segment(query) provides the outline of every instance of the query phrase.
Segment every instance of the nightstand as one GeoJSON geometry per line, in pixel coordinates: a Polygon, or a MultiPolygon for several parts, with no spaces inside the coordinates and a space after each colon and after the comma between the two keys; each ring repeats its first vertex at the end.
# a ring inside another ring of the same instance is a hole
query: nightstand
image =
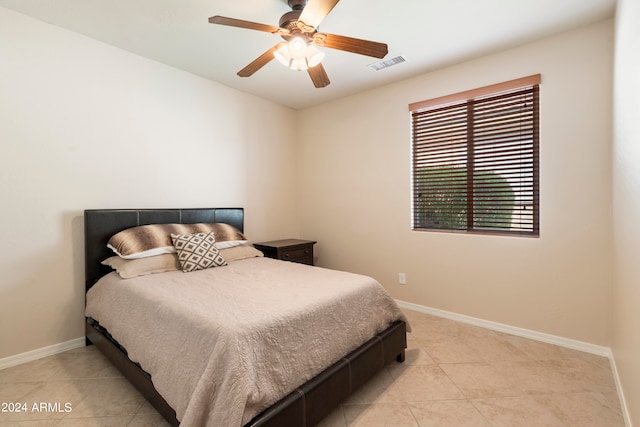
{"type": "Polygon", "coordinates": [[[270,241],[268,242],[254,243],[255,248],[263,252],[266,257],[295,262],[310,265],[314,265],[313,250],[313,246],[317,241],[294,239],[283,239],[285,240],[270,241]]]}

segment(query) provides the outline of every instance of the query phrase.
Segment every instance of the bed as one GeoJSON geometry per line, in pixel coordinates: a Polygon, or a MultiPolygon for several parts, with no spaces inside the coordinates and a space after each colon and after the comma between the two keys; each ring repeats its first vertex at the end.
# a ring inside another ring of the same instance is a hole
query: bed
{"type": "MultiPolygon", "coordinates": [[[[356,344],[349,344],[352,348],[327,365],[311,378],[280,393],[279,399],[265,408],[254,407],[255,417],[252,412],[244,412],[241,425],[256,427],[263,426],[313,426],[319,422],[349,395],[386,365],[394,360],[403,363],[406,344],[406,324],[402,317],[398,316],[374,334],[363,339],[360,335],[356,344]],[[251,418],[245,420],[247,413],[251,414],[251,418]]],[[[99,281],[94,293],[108,280],[119,285],[125,282],[116,277],[111,268],[102,264],[103,260],[113,255],[107,244],[111,236],[122,230],[148,224],[173,224],[222,223],[231,225],[242,232],[244,228],[244,212],[242,208],[201,208],[197,209],[162,209],[86,210],[84,215],[85,225],[85,268],[87,293],[99,281]]],[[[128,356],[140,351],[133,348],[136,340],[128,339],[129,347],[120,343],[118,335],[91,317],[87,317],[86,328],[87,344],[95,344],[171,425],[180,425],[176,411],[164,398],[170,396],[170,402],[176,398],[166,391],[161,395],[151,376],[144,368],[145,362],[135,363],[128,356]]],[[[262,271],[278,271],[286,265],[293,268],[291,278],[308,275],[310,269],[331,281],[335,278],[342,280],[337,272],[275,260],[255,258],[230,264],[215,275],[226,274],[226,280],[231,280],[238,273],[260,276],[262,271]]],[[[179,272],[170,272],[141,278],[148,283],[152,279],[160,284],[160,278],[177,276],[185,273],[179,272]]],[[[204,423],[190,413],[187,424],[199,425],[204,423]]],[[[356,328],[355,324],[341,325],[345,334],[356,328]]],[[[297,364],[304,365],[307,360],[298,360],[290,369],[295,370],[297,364]]],[[[174,404],[184,416],[184,410],[179,402],[174,404]]],[[[157,373],[154,379],[160,381],[161,373],[157,373]]],[[[144,333],[144,325],[140,325],[140,335],[144,333]]],[[[286,344],[290,347],[295,341],[291,340],[286,344]]],[[[201,277],[208,273],[199,272],[201,277]]],[[[274,300],[276,308],[279,301],[274,300]]],[[[153,351],[163,352],[161,348],[153,351]]]]}

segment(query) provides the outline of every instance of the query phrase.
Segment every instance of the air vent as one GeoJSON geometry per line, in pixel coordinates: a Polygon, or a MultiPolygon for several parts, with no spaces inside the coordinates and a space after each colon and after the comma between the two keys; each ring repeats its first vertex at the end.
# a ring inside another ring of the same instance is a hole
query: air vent
{"type": "Polygon", "coordinates": [[[407,61],[407,58],[401,55],[396,57],[375,63],[369,65],[369,67],[376,71],[379,71],[398,64],[403,63],[407,61]]]}

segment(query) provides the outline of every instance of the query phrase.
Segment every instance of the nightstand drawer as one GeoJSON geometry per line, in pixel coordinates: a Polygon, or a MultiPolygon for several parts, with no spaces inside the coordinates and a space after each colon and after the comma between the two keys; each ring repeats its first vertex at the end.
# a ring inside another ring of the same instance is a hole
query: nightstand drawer
{"type": "MultiPolygon", "coordinates": [[[[313,247],[308,248],[302,248],[282,251],[282,259],[287,261],[309,260],[309,261],[313,260],[313,247]]],[[[310,265],[310,262],[305,263],[310,265]]]]}
{"type": "Polygon", "coordinates": [[[313,248],[310,244],[309,247],[299,248],[288,250],[282,251],[281,259],[288,261],[298,262],[311,265],[313,264],[313,248]]]}
{"type": "Polygon", "coordinates": [[[282,240],[258,243],[254,243],[255,248],[263,252],[266,257],[305,264],[312,265],[314,264],[313,245],[317,242],[313,241],[296,239],[285,239],[282,240]]]}

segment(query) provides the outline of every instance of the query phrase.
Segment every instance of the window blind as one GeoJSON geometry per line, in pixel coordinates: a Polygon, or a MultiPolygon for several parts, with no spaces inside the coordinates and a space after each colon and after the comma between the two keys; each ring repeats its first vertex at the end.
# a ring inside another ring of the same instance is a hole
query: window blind
{"type": "Polygon", "coordinates": [[[411,111],[412,128],[413,230],[441,230],[538,236],[539,229],[539,84],[528,85],[438,105],[419,103],[417,108],[411,111]]]}

